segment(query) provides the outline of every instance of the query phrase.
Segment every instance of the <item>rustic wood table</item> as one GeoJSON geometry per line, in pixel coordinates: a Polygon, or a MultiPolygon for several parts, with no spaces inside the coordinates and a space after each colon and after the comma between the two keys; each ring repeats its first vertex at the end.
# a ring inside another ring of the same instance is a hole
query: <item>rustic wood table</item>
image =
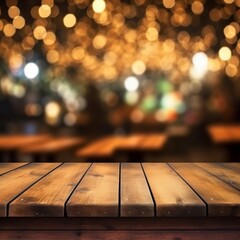
{"type": "Polygon", "coordinates": [[[0,239],[47,239],[73,239],[131,239],[135,236],[139,239],[157,239],[161,237],[169,239],[201,239],[205,236],[221,239],[240,239],[240,194],[240,163],[235,163],[0,163],[0,239]]]}
{"type": "Polygon", "coordinates": [[[16,161],[17,159],[17,154],[18,150],[22,148],[24,146],[31,144],[38,144],[42,143],[51,138],[49,135],[39,134],[37,135],[1,135],[0,138],[0,152],[4,153],[7,157],[7,160],[10,161],[16,161]]]}
{"type": "Polygon", "coordinates": [[[235,162],[236,161],[240,161],[240,125],[212,125],[207,128],[207,130],[211,138],[213,143],[217,146],[219,146],[224,147],[227,151],[229,156],[228,157],[231,162],[233,158],[235,162]]]}
{"type": "Polygon", "coordinates": [[[211,125],[213,126],[209,126],[208,129],[207,129],[213,142],[217,144],[224,143],[232,143],[236,142],[240,143],[240,126],[238,125],[211,125]]]}
{"type": "MultiPolygon", "coordinates": [[[[150,152],[157,152],[161,151],[167,139],[167,137],[163,134],[133,134],[135,135],[121,136],[111,136],[99,139],[78,150],[76,154],[77,157],[86,158],[86,159],[101,158],[105,160],[107,158],[112,158],[116,152],[129,154],[130,153],[141,153],[139,154],[150,152]]],[[[140,156],[134,156],[131,160],[136,159],[140,160],[140,156]]]]}
{"type": "Polygon", "coordinates": [[[42,159],[50,161],[52,161],[56,160],[57,156],[57,155],[61,154],[65,151],[72,150],[80,145],[84,143],[85,139],[84,138],[76,137],[58,137],[60,138],[54,137],[47,139],[44,143],[38,144],[39,143],[27,145],[22,146],[19,150],[20,154],[25,154],[31,155],[33,156],[33,160],[38,161],[42,160],[42,159]]]}

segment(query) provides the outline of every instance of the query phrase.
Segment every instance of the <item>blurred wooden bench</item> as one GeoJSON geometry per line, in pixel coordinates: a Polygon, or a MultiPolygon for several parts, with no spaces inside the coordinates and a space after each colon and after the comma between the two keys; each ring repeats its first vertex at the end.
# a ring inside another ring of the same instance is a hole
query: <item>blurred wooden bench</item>
{"type": "Polygon", "coordinates": [[[107,238],[116,239],[131,239],[134,235],[140,239],[175,238],[200,239],[204,236],[222,239],[239,239],[240,235],[240,163],[91,163],[26,163],[21,166],[15,163],[0,164],[1,173],[0,180],[0,233],[1,239],[42,239],[49,235],[52,240],[57,237],[61,239],[82,238],[103,239],[107,238]]]}
{"type": "Polygon", "coordinates": [[[16,161],[17,159],[17,154],[18,150],[22,148],[24,146],[31,144],[37,144],[42,143],[50,138],[50,136],[45,134],[39,134],[37,135],[1,135],[0,138],[0,152],[3,153],[1,154],[6,156],[6,160],[9,161],[16,161]]]}
{"type": "MultiPolygon", "coordinates": [[[[42,144],[37,143],[29,145],[24,145],[19,151],[20,154],[25,155],[30,155],[32,156],[34,161],[52,161],[61,160],[61,155],[62,157],[64,153],[69,152],[69,153],[74,152],[76,147],[78,147],[85,142],[85,139],[80,137],[52,137],[41,143],[42,144]]],[[[68,155],[70,156],[64,155],[65,161],[72,161],[72,159],[66,159],[66,157],[73,157],[73,153],[68,155]]]]}
{"type": "Polygon", "coordinates": [[[79,157],[84,158],[90,161],[96,159],[104,161],[111,160],[119,154],[123,154],[128,155],[128,160],[133,161],[141,161],[144,153],[157,152],[161,151],[167,139],[166,135],[160,134],[132,134],[134,135],[122,136],[110,136],[94,141],[86,146],[82,148],[77,151],[76,156],[79,157]]]}
{"type": "Polygon", "coordinates": [[[229,158],[231,162],[234,158],[234,161],[240,161],[240,125],[212,125],[207,128],[207,130],[213,143],[218,146],[224,147],[228,150],[229,154],[228,158],[229,158]]]}
{"type": "Polygon", "coordinates": [[[240,143],[240,126],[238,125],[213,125],[208,127],[208,131],[210,135],[213,142],[217,144],[226,143],[240,143]]]}

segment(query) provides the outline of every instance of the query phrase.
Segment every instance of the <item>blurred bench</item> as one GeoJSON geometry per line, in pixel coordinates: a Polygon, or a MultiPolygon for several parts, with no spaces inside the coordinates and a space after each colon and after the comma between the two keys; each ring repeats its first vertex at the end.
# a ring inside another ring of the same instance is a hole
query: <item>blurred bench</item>
{"type": "Polygon", "coordinates": [[[220,146],[224,147],[229,150],[229,157],[230,161],[240,161],[240,125],[212,125],[207,128],[207,130],[211,138],[212,142],[218,146],[220,146]]]}
{"type": "Polygon", "coordinates": [[[17,159],[17,152],[24,146],[31,144],[39,144],[44,142],[49,139],[50,139],[50,136],[48,135],[38,134],[40,135],[1,135],[0,138],[0,151],[1,161],[16,161],[17,159]]]}
{"type": "Polygon", "coordinates": [[[85,139],[80,137],[52,137],[41,143],[33,143],[29,145],[24,145],[24,146],[20,148],[19,153],[22,155],[31,155],[33,161],[74,161],[73,157],[74,157],[73,153],[77,147],[78,147],[85,142],[85,139]]]}
{"type": "Polygon", "coordinates": [[[89,161],[95,161],[93,160],[104,161],[110,161],[114,158],[123,161],[142,161],[144,155],[155,152],[159,153],[162,149],[167,139],[166,135],[160,134],[132,134],[134,135],[122,136],[110,136],[106,137],[96,140],[82,148],[77,151],[76,154],[77,157],[84,158],[89,161]]]}

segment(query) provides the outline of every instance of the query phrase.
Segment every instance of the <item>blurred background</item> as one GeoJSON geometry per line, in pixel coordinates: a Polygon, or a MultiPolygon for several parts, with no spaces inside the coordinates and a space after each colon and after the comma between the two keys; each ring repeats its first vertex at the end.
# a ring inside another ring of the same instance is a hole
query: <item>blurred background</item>
{"type": "Polygon", "coordinates": [[[0,3],[0,134],[22,133],[27,134],[48,133],[60,135],[78,135],[95,138],[105,135],[162,132],[190,135],[187,147],[196,143],[196,147],[209,145],[209,136],[206,130],[210,124],[236,124],[240,119],[240,0],[165,0],[161,1],[153,0],[93,0],[37,0],[33,1],[3,0],[0,3]]]}

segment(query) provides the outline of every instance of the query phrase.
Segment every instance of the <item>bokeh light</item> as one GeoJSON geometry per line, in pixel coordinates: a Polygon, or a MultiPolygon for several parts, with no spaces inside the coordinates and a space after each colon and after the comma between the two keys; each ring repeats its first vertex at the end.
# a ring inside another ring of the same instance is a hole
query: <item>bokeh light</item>
{"type": "Polygon", "coordinates": [[[32,62],[29,63],[27,63],[24,68],[24,72],[25,76],[29,79],[34,79],[39,73],[39,67],[37,66],[38,65],[32,62]]]}
{"type": "Polygon", "coordinates": [[[136,91],[139,87],[139,81],[136,77],[132,76],[128,77],[127,77],[124,82],[124,85],[127,91],[131,92],[136,91]]]}

